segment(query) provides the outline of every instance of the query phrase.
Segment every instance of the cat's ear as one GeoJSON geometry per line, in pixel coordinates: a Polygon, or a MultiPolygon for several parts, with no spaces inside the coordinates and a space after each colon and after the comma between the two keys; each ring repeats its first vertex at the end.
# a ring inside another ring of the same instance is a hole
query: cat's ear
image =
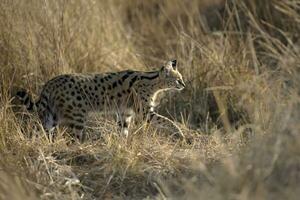
{"type": "Polygon", "coordinates": [[[172,61],[168,61],[166,65],[161,67],[161,70],[164,74],[169,75],[172,70],[177,70],[177,61],[175,60],[170,60],[172,61]]]}
{"type": "Polygon", "coordinates": [[[169,76],[170,72],[170,71],[173,69],[167,66],[162,66],[160,70],[163,75],[165,76],[169,76]]]}
{"type": "Polygon", "coordinates": [[[174,70],[177,70],[177,60],[170,60],[172,61],[168,61],[166,66],[170,67],[174,70]]]}

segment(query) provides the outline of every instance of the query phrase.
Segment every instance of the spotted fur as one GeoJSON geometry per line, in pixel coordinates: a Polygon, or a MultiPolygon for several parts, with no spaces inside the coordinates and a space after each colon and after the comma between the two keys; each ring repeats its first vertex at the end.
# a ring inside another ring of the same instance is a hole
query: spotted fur
{"type": "Polygon", "coordinates": [[[37,112],[40,119],[45,130],[49,131],[58,125],[62,125],[70,127],[76,135],[82,140],[87,116],[89,112],[100,111],[113,111],[118,113],[118,122],[123,134],[127,136],[130,125],[134,116],[146,121],[160,128],[165,128],[181,137],[184,137],[179,127],[171,120],[155,112],[155,105],[157,94],[160,92],[172,89],[181,90],[185,87],[182,76],[177,69],[177,62],[174,60],[167,62],[167,64],[157,71],[144,72],[127,70],[114,73],[92,74],[68,74],[55,77],[46,83],[43,88],[39,98],[36,102],[33,102],[31,96],[24,90],[19,91],[16,96],[21,100],[28,110],[37,112]]]}

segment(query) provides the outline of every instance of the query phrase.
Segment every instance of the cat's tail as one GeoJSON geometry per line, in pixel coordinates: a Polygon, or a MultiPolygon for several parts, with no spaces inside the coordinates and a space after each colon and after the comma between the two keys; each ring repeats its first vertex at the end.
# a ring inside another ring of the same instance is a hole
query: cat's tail
{"type": "Polygon", "coordinates": [[[29,112],[34,111],[36,106],[34,100],[33,102],[32,96],[26,91],[27,90],[22,88],[20,89],[15,93],[14,97],[19,100],[21,104],[22,104],[26,107],[29,112]]]}

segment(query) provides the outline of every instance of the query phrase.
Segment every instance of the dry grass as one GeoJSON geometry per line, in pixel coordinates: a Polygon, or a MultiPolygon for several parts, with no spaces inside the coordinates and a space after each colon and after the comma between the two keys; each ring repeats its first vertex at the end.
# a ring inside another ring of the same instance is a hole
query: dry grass
{"type": "Polygon", "coordinates": [[[59,0],[55,1],[11,0],[1,0],[0,5],[0,72],[0,199],[193,199],[295,199],[299,196],[300,172],[300,103],[300,70],[300,43],[299,39],[300,23],[300,3],[295,0],[265,0],[165,1],[156,0],[142,1],[134,0],[126,1],[59,0]],[[119,136],[114,121],[97,116],[91,121],[90,132],[99,139],[80,144],[68,144],[68,138],[63,135],[64,131],[60,129],[58,139],[51,143],[40,132],[41,137],[34,137],[33,124],[38,122],[26,114],[13,113],[10,93],[16,85],[27,88],[37,96],[43,83],[55,75],[68,72],[100,72],[127,69],[149,69],[157,67],[169,58],[178,58],[179,68],[187,81],[187,89],[180,93],[169,94],[163,97],[160,112],[177,121],[191,140],[191,144],[173,141],[164,135],[146,127],[135,127],[136,132],[127,141],[119,136]]]}

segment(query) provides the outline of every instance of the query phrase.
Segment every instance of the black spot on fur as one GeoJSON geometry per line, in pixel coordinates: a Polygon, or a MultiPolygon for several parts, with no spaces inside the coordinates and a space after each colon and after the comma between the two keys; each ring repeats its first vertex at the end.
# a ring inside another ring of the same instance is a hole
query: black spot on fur
{"type": "Polygon", "coordinates": [[[42,101],[39,103],[43,106],[41,107],[46,107],[46,102],[42,101]]]}
{"type": "Polygon", "coordinates": [[[79,118],[80,119],[76,119],[76,121],[80,123],[84,123],[84,120],[79,118]]]}
{"type": "Polygon", "coordinates": [[[127,74],[130,75],[134,73],[134,71],[129,70],[128,69],[127,74]]]}
{"type": "Polygon", "coordinates": [[[146,79],[151,80],[155,79],[159,77],[159,76],[158,72],[157,74],[151,77],[145,76],[141,76],[141,79],[146,79]]]}
{"type": "Polygon", "coordinates": [[[117,82],[114,82],[112,86],[113,88],[117,87],[117,82]]]}
{"type": "Polygon", "coordinates": [[[68,113],[71,113],[71,109],[66,108],[68,109],[64,110],[68,113]]]}
{"type": "Polygon", "coordinates": [[[47,99],[47,98],[45,94],[41,94],[41,99],[47,99]]]}
{"type": "Polygon", "coordinates": [[[82,97],[81,96],[77,96],[76,100],[77,99],[79,101],[83,100],[82,99],[82,97]]]}
{"type": "Polygon", "coordinates": [[[135,82],[137,80],[137,76],[134,76],[136,77],[132,77],[134,78],[130,81],[129,86],[129,87],[133,87],[132,86],[135,82]]]}
{"type": "Polygon", "coordinates": [[[73,116],[75,117],[79,117],[84,118],[84,115],[80,113],[74,113],[73,116]]]}
{"type": "Polygon", "coordinates": [[[123,83],[129,76],[128,72],[127,74],[124,74],[121,79],[122,79],[123,83]]]}

